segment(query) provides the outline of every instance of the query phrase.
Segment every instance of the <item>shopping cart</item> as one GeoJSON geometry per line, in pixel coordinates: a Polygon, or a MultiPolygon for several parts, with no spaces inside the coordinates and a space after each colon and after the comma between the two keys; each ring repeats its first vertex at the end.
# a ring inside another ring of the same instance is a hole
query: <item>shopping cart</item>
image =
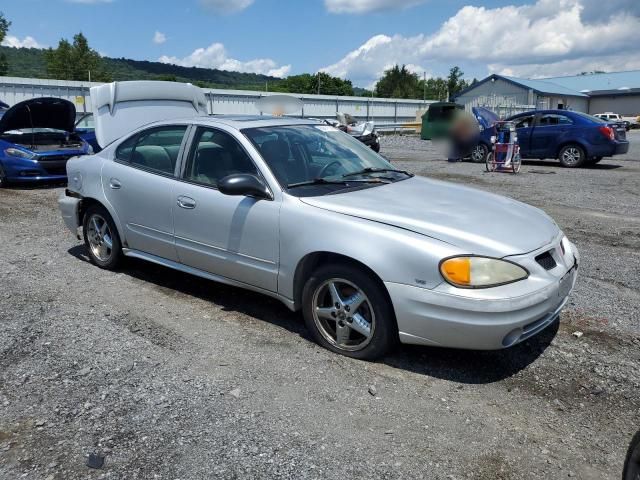
{"type": "Polygon", "coordinates": [[[492,145],[492,151],[486,156],[486,168],[488,172],[494,172],[498,171],[516,173],[520,171],[522,161],[521,160],[520,149],[514,122],[500,121],[494,124],[495,135],[491,137],[492,145]]]}

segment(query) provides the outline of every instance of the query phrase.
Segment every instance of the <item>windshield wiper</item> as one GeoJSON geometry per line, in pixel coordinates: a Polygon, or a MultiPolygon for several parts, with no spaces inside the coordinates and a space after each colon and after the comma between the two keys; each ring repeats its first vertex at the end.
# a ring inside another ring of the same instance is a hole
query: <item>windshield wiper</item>
{"type": "Polygon", "coordinates": [[[347,185],[351,183],[382,183],[386,184],[390,182],[379,179],[347,180],[330,180],[323,178],[318,178],[310,180],[286,185],[288,189],[293,188],[305,186],[322,185],[347,185]]]}
{"type": "Polygon", "coordinates": [[[413,177],[414,175],[407,171],[398,169],[380,168],[376,168],[368,167],[356,172],[347,173],[342,176],[343,178],[347,178],[355,176],[368,174],[375,173],[398,173],[407,175],[409,177],[413,177]]]}

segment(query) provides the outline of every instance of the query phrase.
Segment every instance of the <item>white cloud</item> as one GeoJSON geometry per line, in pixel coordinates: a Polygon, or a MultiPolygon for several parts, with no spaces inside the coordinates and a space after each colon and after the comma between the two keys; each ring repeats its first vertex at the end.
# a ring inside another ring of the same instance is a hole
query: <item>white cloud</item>
{"type": "Polygon", "coordinates": [[[167,40],[167,38],[165,34],[159,31],[156,31],[153,38],[153,43],[160,45],[160,44],[164,44],[167,40]]]}
{"type": "Polygon", "coordinates": [[[239,12],[246,9],[253,4],[254,0],[198,0],[203,7],[216,13],[225,14],[230,14],[239,12]]]}
{"type": "Polygon", "coordinates": [[[323,68],[328,73],[366,83],[378,77],[391,64],[461,64],[487,67],[489,71],[506,72],[519,76],[578,73],[584,70],[618,70],[640,64],[640,54],[630,38],[635,38],[640,30],[640,19],[637,15],[639,0],[613,0],[631,6],[608,14],[596,23],[583,19],[584,14],[593,15],[594,0],[538,0],[535,4],[488,9],[483,7],[465,6],[449,19],[433,35],[418,35],[414,37],[377,35],[334,64],[323,68]]]}
{"type": "Polygon", "coordinates": [[[163,56],[158,60],[163,63],[167,63],[189,67],[193,66],[207,68],[212,68],[229,71],[263,74],[276,77],[283,77],[288,75],[291,69],[291,65],[279,66],[273,59],[257,59],[246,61],[237,60],[229,57],[223,44],[219,43],[215,43],[205,48],[198,48],[186,57],[180,58],[173,56],[163,56]]]}
{"type": "Polygon", "coordinates": [[[8,35],[4,39],[1,44],[3,46],[18,48],[24,47],[25,48],[45,48],[45,46],[38,43],[33,37],[29,36],[24,37],[22,40],[15,36],[8,35]]]}
{"type": "Polygon", "coordinates": [[[360,14],[375,11],[394,9],[402,9],[412,7],[423,3],[427,0],[325,0],[325,5],[328,11],[332,13],[339,13],[360,14]]]}

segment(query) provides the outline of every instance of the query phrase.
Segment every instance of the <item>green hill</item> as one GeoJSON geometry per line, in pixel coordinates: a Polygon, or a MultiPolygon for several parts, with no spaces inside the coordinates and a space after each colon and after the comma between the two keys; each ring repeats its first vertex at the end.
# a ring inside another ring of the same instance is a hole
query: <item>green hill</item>
{"type": "MultiPolygon", "coordinates": [[[[267,81],[270,89],[278,86],[283,81],[277,78],[259,74],[232,72],[214,69],[184,67],[157,62],[141,61],[122,58],[115,58],[103,57],[104,67],[114,81],[135,80],[168,80],[190,82],[203,87],[252,90],[264,90],[267,81]]],[[[0,46],[0,52],[6,55],[9,66],[8,76],[35,78],[48,78],[44,54],[44,50],[31,48],[13,48],[0,46]]]]}

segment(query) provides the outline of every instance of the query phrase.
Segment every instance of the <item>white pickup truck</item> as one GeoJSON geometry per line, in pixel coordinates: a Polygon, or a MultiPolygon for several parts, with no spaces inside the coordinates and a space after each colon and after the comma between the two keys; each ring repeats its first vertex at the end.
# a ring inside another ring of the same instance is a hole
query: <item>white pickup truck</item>
{"type": "Polygon", "coordinates": [[[611,112],[606,112],[592,115],[608,122],[623,123],[628,132],[631,128],[639,128],[638,121],[640,117],[624,117],[618,114],[611,112]]]}

